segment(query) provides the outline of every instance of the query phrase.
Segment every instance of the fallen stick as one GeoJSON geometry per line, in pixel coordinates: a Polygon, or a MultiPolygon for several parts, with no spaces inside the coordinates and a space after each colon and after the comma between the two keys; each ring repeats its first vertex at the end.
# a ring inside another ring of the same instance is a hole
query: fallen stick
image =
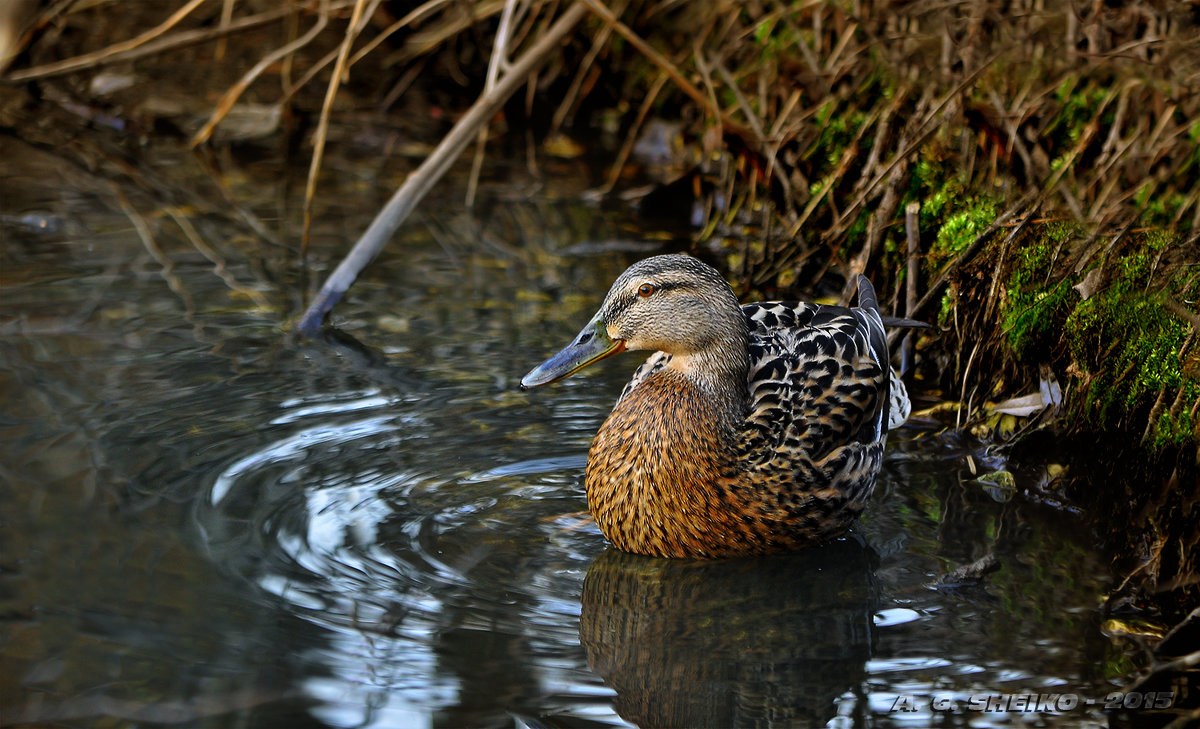
{"type": "Polygon", "coordinates": [[[339,265],[323,284],[321,289],[297,323],[295,328],[303,334],[313,334],[361,272],[378,254],[402,222],[442,176],[513,93],[527,81],[531,73],[537,68],[588,13],[583,3],[574,3],[521,58],[512,64],[494,88],[482,94],[423,163],[411,174],[385,205],[339,265]]]}

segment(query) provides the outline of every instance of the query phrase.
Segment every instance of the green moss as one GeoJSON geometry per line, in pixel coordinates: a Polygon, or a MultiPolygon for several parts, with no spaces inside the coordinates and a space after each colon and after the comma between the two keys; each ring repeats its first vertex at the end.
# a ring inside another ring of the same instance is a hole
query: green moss
{"type": "Polygon", "coordinates": [[[830,172],[837,166],[846,148],[854,139],[860,128],[867,120],[867,113],[854,109],[838,109],[836,101],[831,99],[820,106],[816,114],[816,121],[821,130],[817,138],[804,155],[806,159],[810,159],[818,165],[825,164],[830,172]]]}
{"type": "Polygon", "coordinates": [[[961,253],[995,220],[997,209],[997,202],[990,197],[976,196],[963,203],[938,200],[938,210],[944,210],[953,203],[960,208],[945,218],[945,222],[938,229],[937,239],[929,252],[927,263],[931,271],[935,271],[961,253]]]}
{"type": "Polygon", "coordinates": [[[1155,446],[1181,444],[1196,437],[1188,407],[1172,416],[1170,405],[1182,390],[1182,401],[1193,404],[1200,395],[1200,381],[1186,372],[1181,350],[1190,326],[1164,306],[1164,297],[1196,298],[1196,284],[1188,291],[1174,290],[1182,284],[1172,284],[1163,289],[1150,286],[1153,269],[1161,251],[1175,240],[1172,235],[1156,232],[1139,241],[1132,252],[1117,259],[1108,269],[1115,280],[1090,298],[1078,304],[1066,320],[1065,331],[1071,357],[1080,369],[1091,377],[1083,405],[1085,414],[1104,424],[1122,421],[1135,409],[1152,407],[1161,392],[1165,394],[1165,406],[1157,413],[1151,430],[1155,446]]]}
{"type": "MultiPolygon", "coordinates": [[[[1172,231],[1151,231],[1127,243],[1124,254],[1092,267],[1103,265],[1102,284],[1084,301],[1073,287],[1084,275],[1062,275],[1062,260],[1082,230],[1073,223],[1050,223],[1029,234],[1011,249],[999,316],[1011,355],[1028,366],[1057,361],[1062,370],[1071,363],[1081,372],[1082,401],[1075,401],[1085,417],[1100,427],[1120,426],[1140,431],[1151,417],[1148,445],[1155,448],[1186,443],[1199,437],[1190,409],[1200,396],[1200,382],[1194,361],[1189,369],[1182,352],[1191,325],[1167,309],[1165,300],[1193,301],[1200,296],[1200,276],[1166,276],[1162,269],[1173,256],[1169,250],[1181,240],[1172,231]],[[1172,408],[1177,399],[1184,406],[1172,408]]],[[[939,321],[946,321],[955,303],[948,292],[939,321]]]]}
{"type": "Polygon", "coordinates": [[[941,147],[932,145],[922,150],[912,172],[909,189],[905,202],[916,201],[921,204],[920,223],[923,230],[935,230],[940,227],[946,216],[958,210],[957,202],[966,198],[961,172],[953,163],[951,157],[945,153],[941,147]]]}
{"type": "Polygon", "coordinates": [[[1044,237],[1056,244],[1063,244],[1074,238],[1081,237],[1085,234],[1083,226],[1076,222],[1068,220],[1058,220],[1046,223],[1043,232],[1044,237]]]}
{"type": "Polygon", "coordinates": [[[926,257],[926,269],[932,274],[967,248],[996,218],[999,199],[986,194],[969,194],[962,173],[940,146],[932,145],[923,150],[913,167],[908,192],[903,202],[915,201],[920,203],[919,224],[922,232],[936,231],[936,238],[926,257]]]}
{"type": "Polygon", "coordinates": [[[1071,229],[1053,223],[1043,231],[1043,235],[1020,248],[1016,252],[1007,284],[1005,303],[1001,311],[1002,324],[1012,350],[1020,359],[1035,350],[1051,348],[1078,295],[1071,288],[1073,281],[1069,276],[1047,286],[1061,242],[1071,235],[1071,229]]]}
{"type": "MultiPolygon", "coordinates": [[[[1194,380],[1185,384],[1180,348],[1187,333],[1187,326],[1163,308],[1158,294],[1146,294],[1127,285],[1119,285],[1080,304],[1068,320],[1072,355],[1080,367],[1094,376],[1085,405],[1102,423],[1118,419],[1131,409],[1146,404],[1163,390],[1195,389],[1194,380]]],[[[1161,436],[1183,435],[1184,424],[1161,423],[1161,436]]]]}
{"type": "Polygon", "coordinates": [[[775,36],[775,30],[776,22],[774,18],[769,18],[758,23],[754,31],[755,44],[761,47],[766,46],[772,43],[775,36]]]}
{"type": "Polygon", "coordinates": [[[957,304],[957,293],[954,287],[950,286],[943,295],[937,321],[939,327],[948,327],[953,318],[953,313],[957,304]]]}
{"type": "MultiPolygon", "coordinates": [[[[1169,411],[1162,414],[1154,425],[1153,440],[1154,446],[1159,448],[1171,445],[1185,443],[1192,439],[1196,438],[1197,426],[1191,415],[1190,409],[1184,407],[1178,414],[1174,415],[1169,411]]],[[[1184,402],[1194,402],[1200,395],[1200,386],[1191,380],[1186,386],[1183,398],[1184,402]]]]}
{"type": "Polygon", "coordinates": [[[870,220],[870,210],[864,207],[847,230],[846,237],[847,241],[851,246],[855,246],[860,242],[866,238],[870,220]]]}
{"type": "Polygon", "coordinates": [[[1173,227],[1181,209],[1190,203],[1189,195],[1174,191],[1161,191],[1155,182],[1145,182],[1135,194],[1134,199],[1141,211],[1140,219],[1146,225],[1162,227],[1173,227]]]}
{"type": "MultiPolygon", "coordinates": [[[[1059,104],[1059,111],[1043,133],[1043,136],[1051,136],[1065,133],[1068,140],[1072,143],[1078,142],[1086,125],[1094,118],[1111,93],[1111,89],[1103,84],[1092,82],[1080,89],[1077,78],[1069,77],[1059,85],[1056,94],[1059,104]]],[[[1104,114],[1100,120],[1102,124],[1111,123],[1112,110],[1104,114]]]]}
{"type": "Polygon", "coordinates": [[[1023,358],[1029,353],[1050,346],[1060,330],[1062,323],[1071,311],[1070,305],[1079,296],[1072,290],[1070,280],[1063,280],[1047,291],[1032,291],[1010,290],[1008,302],[1002,314],[1004,327],[1014,354],[1023,358]]]}

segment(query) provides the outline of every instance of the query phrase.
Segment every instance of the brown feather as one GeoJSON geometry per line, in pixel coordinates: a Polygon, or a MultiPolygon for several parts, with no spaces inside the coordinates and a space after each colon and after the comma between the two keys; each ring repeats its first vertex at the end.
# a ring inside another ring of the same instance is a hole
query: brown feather
{"type": "MultiPolygon", "coordinates": [[[[750,469],[737,455],[739,434],[722,425],[723,420],[710,399],[685,376],[668,368],[650,375],[637,386],[633,396],[622,398],[600,429],[590,449],[586,481],[587,497],[595,520],[607,538],[619,549],[643,554],[671,557],[722,557],[792,551],[813,545],[843,531],[862,509],[851,490],[842,491],[840,478],[815,489],[800,490],[795,474],[775,463],[750,469]]],[[[843,449],[838,449],[827,458],[835,458],[843,449]]]]}

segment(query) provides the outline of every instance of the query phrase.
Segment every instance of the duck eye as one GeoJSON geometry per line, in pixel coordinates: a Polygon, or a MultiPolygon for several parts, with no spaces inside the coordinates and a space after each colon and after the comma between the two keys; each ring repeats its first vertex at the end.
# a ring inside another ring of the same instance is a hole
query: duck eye
{"type": "Polygon", "coordinates": [[[656,289],[654,285],[649,283],[645,283],[640,286],[638,290],[638,294],[643,297],[648,297],[654,293],[656,289]]]}

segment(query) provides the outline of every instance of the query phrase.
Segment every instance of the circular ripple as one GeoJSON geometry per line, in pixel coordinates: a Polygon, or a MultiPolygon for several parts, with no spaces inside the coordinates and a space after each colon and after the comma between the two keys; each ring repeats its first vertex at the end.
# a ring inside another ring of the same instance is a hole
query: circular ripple
{"type": "MultiPolygon", "coordinates": [[[[315,679],[307,689],[334,713],[385,701],[398,721],[440,705],[462,705],[463,676],[479,672],[459,670],[455,663],[480,660],[486,676],[488,656],[477,641],[490,643],[497,654],[525,651],[552,674],[539,679],[552,685],[581,687],[579,693],[594,697],[600,682],[589,674],[578,640],[578,599],[587,565],[604,549],[602,537],[581,513],[586,507],[579,483],[583,462],[581,455],[535,459],[476,470],[473,464],[497,461],[488,448],[504,449],[504,442],[431,440],[427,434],[457,432],[433,412],[419,412],[416,405],[367,392],[319,400],[291,401],[272,422],[275,436],[226,466],[214,479],[196,513],[196,523],[214,560],[260,591],[264,600],[328,629],[332,646],[323,659],[336,678],[315,679]]],[[[498,655],[492,680],[503,686],[505,672],[511,673],[511,655],[498,655]]],[[[328,716],[332,724],[355,723],[347,717],[328,716]]]]}

